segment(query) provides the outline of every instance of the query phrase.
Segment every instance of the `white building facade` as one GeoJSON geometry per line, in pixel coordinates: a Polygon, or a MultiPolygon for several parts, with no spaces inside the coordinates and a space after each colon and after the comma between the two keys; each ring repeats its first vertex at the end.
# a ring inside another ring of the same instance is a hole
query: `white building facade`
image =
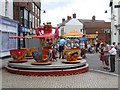
{"type": "Polygon", "coordinates": [[[83,32],[83,25],[78,19],[74,18],[70,20],[61,27],[59,31],[59,36],[63,36],[62,35],[72,31],[83,32]]]}
{"type": "Polygon", "coordinates": [[[64,28],[64,32],[65,34],[72,31],[83,32],[83,24],[78,20],[74,18],[72,19],[68,22],[66,24],[64,28]]]}
{"type": "Polygon", "coordinates": [[[9,36],[16,36],[18,32],[18,22],[14,20],[13,19],[13,0],[1,0],[0,3],[0,57],[2,57],[9,56],[10,54],[9,50],[10,51],[12,49],[16,49],[17,47],[17,39],[10,39],[9,36]]]}
{"type": "Polygon", "coordinates": [[[116,43],[120,42],[120,0],[112,0],[110,1],[111,13],[111,43],[116,42],[116,43]]]}

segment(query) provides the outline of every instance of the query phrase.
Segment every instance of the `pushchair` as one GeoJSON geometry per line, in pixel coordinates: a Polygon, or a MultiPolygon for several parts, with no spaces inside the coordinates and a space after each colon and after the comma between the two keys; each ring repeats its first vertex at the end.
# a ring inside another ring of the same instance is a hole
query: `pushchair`
{"type": "Polygon", "coordinates": [[[88,52],[92,54],[96,53],[95,52],[94,46],[90,46],[92,47],[89,47],[88,52]]]}
{"type": "Polygon", "coordinates": [[[86,50],[87,49],[83,48],[81,50],[81,57],[83,58],[87,58],[86,55],[86,50]]]}

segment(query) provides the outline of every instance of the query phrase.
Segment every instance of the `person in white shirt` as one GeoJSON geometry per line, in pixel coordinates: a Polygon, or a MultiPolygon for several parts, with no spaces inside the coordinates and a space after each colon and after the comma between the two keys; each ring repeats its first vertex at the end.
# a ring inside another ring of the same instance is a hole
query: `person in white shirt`
{"type": "Polygon", "coordinates": [[[120,55],[120,43],[118,43],[117,48],[117,58],[119,61],[120,55]]]}
{"type": "Polygon", "coordinates": [[[109,51],[110,55],[110,68],[111,68],[110,72],[114,72],[115,70],[115,57],[117,53],[116,49],[115,49],[114,45],[111,45],[111,47],[109,51]]]}

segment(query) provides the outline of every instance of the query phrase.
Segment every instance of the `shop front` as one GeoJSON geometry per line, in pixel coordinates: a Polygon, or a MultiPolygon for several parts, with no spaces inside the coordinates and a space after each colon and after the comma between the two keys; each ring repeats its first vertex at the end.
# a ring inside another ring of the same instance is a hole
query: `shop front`
{"type": "Polygon", "coordinates": [[[1,58],[7,56],[11,55],[10,54],[10,52],[9,51],[13,49],[17,49],[17,40],[15,39],[10,39],[9,36],[14,36],[18,35],[18,22],[14,20],[10,19],[6,17],[0,16],[0,56],[1,58]]]}
{"type": "Polygon", "coordinates": [[[89,39],[87,40],[89,40],[91,44],[92,44],[96,43],[94,42],[98,40],[98,34],[86,34],[85,37],[89,39]]]}
{"type": "MultiPolygon", "coordinates": [[[[19,36],[29,36],[30,32],[30,29],[28,28],[26,28],[22,26],[20,26],[19,32],[19,36]]],[[[18,48],[25,48],[26,47],[25,42],[25,38],[19,38],[21,39],[17,41],[19,42],[18,48]]]]}

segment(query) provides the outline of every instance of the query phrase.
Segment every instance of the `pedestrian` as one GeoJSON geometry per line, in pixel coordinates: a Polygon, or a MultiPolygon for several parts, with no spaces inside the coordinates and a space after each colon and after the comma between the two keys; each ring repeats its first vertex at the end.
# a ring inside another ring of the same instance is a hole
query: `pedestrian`
{"type": "Polygon", "coordinates": [[[105,44],[104,49],[104,59],[105,65],[104,69],[110,70],[109,69],[109,51],[108,53],[109,49],[109,46],[107,42],[105,42],[104,46],[105,44]]]}
{"type": "Polygon", "coordinates": [[[120,43],[118,43],[117,48],[117,58],[119,61],[120,55],[120,43]]]}
{"type": "Polygon", "coordinates": [[[100,61],[102,61],[102,67],[104,68],[105,67],[104,54],[104,44],[101,44],[100,53],[99,51],[100,55],[100,61]]]}
{"type": "Polygon", "coordinates": [[[52,50],[52,61],[57,61],[56,55],[57,53],[56,52],[55,45],[53,45],[52,50]]]}
{"type": "Polygon", "coordinates": [[[100,52],[99,51],[100,44],[97,40],[96,47],[96,53],[100,52]]]}
{"type": "Polygon", "coordinates": [[[64,46],[66,41],[62,36],[59,43],[59,58],[63,57],[61,58],[64,59],[64,52],[63,54],[64,46]]]}
{"type": "Polygon", "coordinates": [[[114,42],[111,44],[115,46],[114,47],[116,50],[117,48],[116,42],[114,42]]]}
{"type": "Polygon", "coordinates": [[[115,70],[115,57],[117,53],[115,48],[114,45],[111,45],[111,47],[109,51],[110,55],[110,71],[108,72],[114,72],[115,70]]]}

